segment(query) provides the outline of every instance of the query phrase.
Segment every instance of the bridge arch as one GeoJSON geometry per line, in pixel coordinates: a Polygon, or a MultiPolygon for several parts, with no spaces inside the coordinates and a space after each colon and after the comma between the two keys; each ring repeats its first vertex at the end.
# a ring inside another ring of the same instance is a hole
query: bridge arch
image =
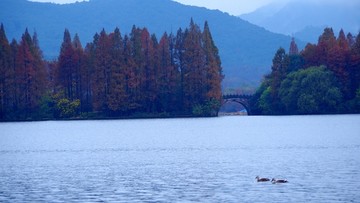
{"type": "Polygon", "coordinates": [[[222,106],[226,104],[227,103],[232,102],[237,103],[243,106],[245,110],[246,110],[248,115],[251,115],[250,102],[250,98],[251,100],[252,95],[223,95],[222,106]]]}

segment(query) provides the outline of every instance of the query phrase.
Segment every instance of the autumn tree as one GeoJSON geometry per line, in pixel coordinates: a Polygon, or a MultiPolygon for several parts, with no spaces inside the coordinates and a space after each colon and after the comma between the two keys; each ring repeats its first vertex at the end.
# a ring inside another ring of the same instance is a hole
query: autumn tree
{"type": "Polygon", "coordinates": [[[335,36],[332,28],[325,28],[323,33],[319,38],[317,46],[316,53],[315,57],[316,57],[318,62],[317,63],[318,66],[328,64],[330,50],[335,46],[336,46],[336,38],[335,36]]]}
{"type": "Polygon", "coordinates": [[[338,79],[340,83],[342,92],[346,98],[349,98],[350,94],[348,86],[350,85],[348,83],[349,79],[348,62],[350,55],[350,48],[348,42],[344,33],[343,30],[341,30],[335,44],[331,48],[328,52],[328,58],[327,63],[323,64],[325,65],[332,71],[338,79]]]}
{"type": "Polygon", "coordinates": [[[64,34],[63,41],[61,46],[60,53],[58,60],[58,64],[57,77],[56,83],[58,87],[59,91],[63,91],[65,95],[65,97],[71,100],[75,99],[75,88],[73,84],[73,78],[75,70],[75,65],[73,57],[74,57],[74,50],[69,30],[65,28],[64,34]]]}
{"type": "Polygon", "coordinates": [[[132,102],[131,107],[133,111],[143,111],[144,109],[144,102],[142,90],[144,88],[145,82],[145,73],[143,67],[144,62],[142,50],[142,31],[141,29],[136,27],[137,26],[133,26],[130,36],[131,46],[128,48],[131,48],[131,56],[132,58],[134,63],[131,71],[132,73],[132,88],[131,92],[132,92],[131,96],[132,102]]]}
{"type": "Polygon", "coordinates": [[[42,58],[42,54],[39,48],[37,38],[35,33],[33,39],[30,35],[27,28],[25,32],[22,36],[18,49],[16,59],[15,69],[16,79],[16,87],[18,116],[23,119],[27,119],[33,117],[38,109],[40,100],[46,91],[46,84],[47,80],[46,75],[45,65],[42,58]]]}
{"type": "MultiPolygon", "coordinates": [[[[86,113],[92,112],[93,110],[93,91],[92,93],[93,81],[94,66],[95,56],[95,46],[93,43],[89,43],[85,46],[84,51],[84,61],[82,66],[81,67],[82,86],[81,105],[81,112],[86,113]]],[[[97,41],[95,40],[98,39],[98,34],[96,34],[93,41],[97,41]]]]}
{"type": "Polygon", "coordinates": [[[138,92],[139,82],[138,77],[136,73],[136,63],[134,58],[133,57],[133,44],[129,36],[125,35],[124,40],[124,47],[123,56],[125,79],[125,89],[127,94],[126,107],[126,112],[130,113],[135,111],[140,107],[140,103],[138,101],[138,92]]]}
{"type": "Polygon", "coordinates": [[[104,29],[100,32],[99,39],[95,45],[96,46],[95,53],[93,87],[93,104],[95,110],[100,111],[107,113],[108,111],[108,102],[110,91],[110,86],[112,74],[111,70],[112,64],[111,54],[110,49],[111,45],[111,41],[107,33],[106,33],[104,29]]]}
{"type": "Polygon", "coordinates": [[[155,106],[155,102],[157,98],[157,75],[154,57],[155,57],[155,51],[154,44],[157,44],[157,40],[151,38],[150,34],[146,28],[141,30],[141,55],[142,61],[140,64],[140,71],[142,78],[140,78],[140,90],[142,93],[141,98],[141,102],[146,112],[150,112],[154,111],[155,106]]]}
{"type": "Polygon", "coordinates": [[[206,82],[205,57],[204,51],[202,47],[202,34],[199,26],[194,23],[191,18],[190,27],[185,32],[184,46],[183,65],[182,72],[183,78],[183,82],[182,84],[183,88],[184,102],[184,106],[186,110],[190,110],[196,105],[205,103],[207,94],[205,86],[206,82]]]}
{"type": "Polygon", "coordinates": [[[184,77],[185,68],[184,61],[184,52],[185,54],[184,42],[186,34],[187,33],[183,32],[181,28],[179,28],[176,34],[176,36],[174,40],[173,57],[174,65],[176,68],[180,73],[179,89],[178,94],[179,107],[180,111],[184,111],[185,108],[184,103],[184,77]]]}
{"type": "MultiPolygon", "coordinates": [[[[357,92],[359,92],[360,88],[360,32],[357,36],[355,41],[351,48],[350,52],[349,67],[349,89],[351,94],[350,97],[352,98],[356,97],[357,92]]],[[[360,113],[360,108],[359,111],[360,113]]]]}
{"type": "Polygon", "coordinates": [[[122,37],[119,28],[108,34],[103,29],[99,34],[95,34],[92,42],[83,48],[77,33],[72,40],[69,30],[65,29],[63,40],[57,60],[44,62],[37,35],[30,36],[28,29],[24,33],[19,44],[14,40],[9,45],[3,26],[0,28],[0,119],[45,119],[53,118],[65,119],[82,116],[102,117],[138,115],[190,115],[215,116],[221,101],[221,82],[223,78],[219,52],[214,42],[207,21],[203,31],[191,19],[190,26],[184,32],[180,28],[176,35],[164,33],[159,42],[155,34],[150,34],[146,28],[133,27],[129,35],[122,37]]]}
{"type": "Polygon", "coordinates": [[[160,40],[157,51],[158,63],[159,63],[158,74],[158,89],[159,93],[158,100],[158,112],[168,112],[177,111],[179,102],[178,101],[178,92],[180,80],[180,76],[179,72],[174,63],[174,60],[172,56],[172,52],[174,44],[173,41],[172,36],[168,36],[165,32],[160,40]]]}
{"type": "Polygon", "coordinates": [[[219,51],[214,42],[211,34],[209,26],[206,20],[204,27],[202,35],[202,40],[205,62],[205,72],[204,70],[206,76],[204,84],[206,93],[206,106],[208,112],[203,112],[209,115],[216,114],[221,105],[222,95],[221,83],[223,78],[222,72],[221,61],[219,55],[219,51]],[[214,106],[208,106],[212,104],[214,106]]]}
{"type": "Polygon", "coordinates": [[[73,52],[74,53],[73,58],[73,65],[74,69],[73,71],[72,80],[74,91],[74,98],[79,100],[81,99],[83,94],[82,81],[82,70],[84,63],[84,51],[79,37],[76,33],[72,42],[73,52]]]}
{"type": "Polygon", "coordinates": [[[317,45],[309,43],[305,46],[304,50],[302,50],[300,54],[304,59],[305,63],[304,66],[308,67],[312,66],[316,66],[320,63],[318,63],[317,45]]]}
{"type": "Polygon", "coordinates": [[[349,46],[352,47],[355,43],[355,38],[352,34],[352,33],[349,32],[347,35],[347,41],[349,46]]]}
{"type": "Polygon", "coordinates": [[[273,62],[272,72],[264,80],[261,86],[256,93],[252,102],[255,113],[263,114],[308,114],[331,113],[356,113],[360,112],[359,105],[358,93],[360,89],[360,63],[360,53],[359,49],[360,39],[358,35],[355,41],[351,34],[345,35],[343,30],[340,31],[338,37],[336,38],[331,28],[326,28],[320,37],[317,44],[308,44],[302,52],[298,55],[290,55],[287,60],[285,52],[280,50],[276,53],[273,62]]]}
{"type": "Polygon", "coordinates": [[[5,32],[3,24],[1,24],[0,33],[0,120],[4,119],[8,117],[12,110],[12,104],[14,101],[12,89],[15,84],[14,83],[14,73],[11,47],[7,38],[5,32]]]}
{"type": "Polygon", "coordinates": [[[110,85],[108,97],[108,108],[113,112],[126,112],[127,108],[127,104],[128,96],[126,88],[126,68],[124,62],[124,46],[122,37],[119,29],[117,27],[114,32],[110,36],[110,40],[111,48],[110,46],[111,58],[111,72],[110,85]]]}

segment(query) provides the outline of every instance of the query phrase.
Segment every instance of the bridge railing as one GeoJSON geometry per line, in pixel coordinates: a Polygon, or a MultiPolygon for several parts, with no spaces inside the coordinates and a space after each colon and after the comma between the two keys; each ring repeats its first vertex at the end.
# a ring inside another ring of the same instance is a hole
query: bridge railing
{"type": "Polygon", "coordinates": [[[246,94],[225,94],[227,95],[223,95],[223,99],[238,98],[245,99],[249,99],[254,95],[246,94]]]}

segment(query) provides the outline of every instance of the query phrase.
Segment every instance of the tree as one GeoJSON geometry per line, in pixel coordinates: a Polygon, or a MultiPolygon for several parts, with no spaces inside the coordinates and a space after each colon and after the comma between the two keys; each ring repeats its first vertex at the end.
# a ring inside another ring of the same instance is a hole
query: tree
{"type": "Polygon", "coordinates": [[[337,113],[342,100],[342,94],[339,88],[334,74],[323,66],[319,67],[312,67],[294,72],[289,74],[281,84],[279,93],[279,97],[285,109],[285,114],[312,114],[333,113],[337,113]]]}
{"type": "MultiPolygon", "coordinates": [[[[308,44],[300,55],[290,55],[288,58],[283,50],[278,50],[273,60],[272,73],[266,77],[261,86],[255,95],[252,104],[255,113],[276,114],[302,114],[337,113],[353,113],[358,112],[356,96],[360,85],[360,39],[359,34],[356,39],[349,33],[346,37],[343,30],[340,31],[338,38],[335,38],[332,28],[326,28],[323,33],[319,38],[318,44],[308,44]]],[[[293,42],[291,47],[294,47],[293,42]]]]}
{"type": "Polygon", "coordinates": [[[136,71],[136,63],[134,58],[133,57],[133,44],[130,38],[126,35],[125,34],[124,41],[124,53],[123,51],[124,62],[125,70],[124,68],[125,74],[125,87],[127,94],[128,99],[127,100],[127,105],[126,105],[128,113],[132,113],[141,107],[138,98],[138,92],[139,82],[138,77],[136,71]]]}
{"type": "Polygon", "coordinates": [[[0,33],[0,120],[2,120],[8,117],[12,110],[12,106],[11,103],[15,101],[14,100],[12,93],[12,86],[14,86],[14,82],[13,78],[14,72],[12,62],[12,56],[11,47],[5,33],[5,30],[3,24],[1,24],[0,33]]]}
{"type": "Polygon", "coordinates": [[[323,33],[319,38],[315,56],[316,56],[318,63],[316,64],[317,66],[321,65],[325,65],[328,64],[329,55],[330,51],[336,44],[336,39],[332,28],[325,28],[323,33]]]}
{"type": "Polygon", "coordinates": [[[296,43],[294,38],[292,38],[292,39],[289,50],[289,54],[290,56],[293,55],[298,55],[299,53],[299,51],[296,43]]]}
{"type": "Polygon", "coordinates": [[[158,89],[159,93],[158,100],[159,100],[158,109],[159,112],[169,112],[178,110],[177,107],[177,103],[178,99],[177,94],[178,89],[180,80],[179,76],[179,72],[176,67],[173,60],[172,55],[172,37],[167,35],[165,32],[160,40],[157,51],[158,58],[159,62],[158,77],[158,89]]]}
{"type": "Polygon", "coordinates": [[[350,55],[350,48],[348,44],[348,42],[342,29],[337,40],[336,39],[336,44],[331,47],[327,54],[328,54],[328,59],[326,64],[323,65],[325,65],[333,72],[338,79],[340,83],[342,92],[347,99],[350,97],[349,85],[348,83],[349,79],[348,62],[350,55]]]}
{"type": "Polygon", "coordinates": [[[184,100],[185,100],[184,91],[184,77],[185,73],[184,56],[185,50],[184,43],[186,35],[188,31],[186,29],[186,33],[181,30],[183,29],[179,28],[176,35],[175,40],[173,54],[173,58],[174,64],[176,68],[180,73],[179,89],[177,94],[178,94],[179,105],[179,109],[183,112],[185,111],[184,100]]]}
{"type": "Polygon", "coordinates": [[[157,98],[158,93],[157,92],[157,76],[155,62],[154,58],[155,56],[155,51],[154,44],[157,44],[157,39],[151,38],[150,34],[146,28],[141,30],[141,54],[142,62],[140,66],[140,71],[142,76],[143,76],[140,80],[141,86],[142,98],[141,100],[145,109],[145,111],[150,112],[154,111],[155,107],[155,102],[157,98]]]}
{"type": "Polygon", "coordinates": [[[279,90],[282,80],[286,77],[289,64],[289,58],[284,49],[283,48],[279,48],[275,55],[273,59],[272,71],[270,75],[270,81],[271,79],[270,85],[270,89],[272,101],[272,104],[274,112],[278,111],[282,111],[278,101],[279,100],[278,96],[279,90]]]}
{"type": "Polygon", "coordinates": [[[68,29],[65,29],[64,34],[63,41],[61,47],[59,56],[58,61],[57,82],[56,82],[59,91],[64,91],[65,95],[65,97],[69,99],[69,100],[73,100],[75,97],[74,93],[75,89],[73,85],[73,74],[75,67],[74,61],[73,59],[74,55],[74,51],[71,39],[70,33],[68,29]]]}
{"type": "Polygon", "coordinates": [[[74,90],[74,96],[75,100],[79,100],[82,99],[83,92],[82,83],[82,67],[84,64],[84,51],[78,35],[79,34],[75,34],[75,36],[72,42],[72,46],[74,51],[73,60],[73,66],[74,68],[72,76],[72,82],[74,90]]]}
{"type": "Polygon", "coordinates": [[[300,53],[303,58],[305,63],[304,64],[305,67],[316,66],[320,65],[319,64],[317,50],[317,45],[308,43],[305,47],[305,49],[300,53]]]}
{"type": "Polygon", "coordinates": [[[96,33],[93,38],[93,42],[87,44],[84,50],[84,62],[82,66],[81,65],[82,88],[81,107],[81,111],[87,113],[91,112],[94,110],[93,105],[93,93],[94,79],[96,51],[96,45],[98,41],[99,37],[100,36],[96,33]]]}
{"type": "Polygon", "coordinates": [[[356,38],[355,42],[351,48],[350,53],[349,65],[349,84],[350,98],[354,98],[356,95],[357,90],[360,88],[360,31],[356,38]]]}
{"type": "Polygon", "coordinates": [[[133,61],[132,68],[133,69],[129,71],[132,73],[131,79],[132,81],[131,92],[131,109],[134,111],[143,111],[144,109],[144,96],[142,93],[143,88],[144,90],[145,82],[145,74],[143,66],[144,60],[143,58],[144,56],[142,52],[142,31],[141,29],[136,27],[137,26],[133,26],[130,36],[131,45],[127,47],[131,48],[131,53],[130,55],[133,61]]]}
{"type": "Polygon", "coordinates": [[[114,32],[110,35],[111,45],[111,56],[112,58],[111,71],[110,88],[108,98],[108,104],[109,108],[113,113],[117,114],[120,112],[127,112],[127,103],[128,97],[126,85],[126,73],[124,61],[124,46],[120,31],[117,27],[114,32]]]}
{"type": "Polygon", "coordinates": [[[352,47],[355,43],[355,37],[349,32],[347,35],[347,41],[349,46],[352,47]]]}
{"type": "Polygon", "coordinates": [[[201,104],[206,102],[206,96],[207,92],[205,86],[202,84],[206,84],[205,56],[204,51],[202,47],[202,34],[199,26],[194,23],[192,19],[191,20],[189,29],[185,33],[184,45],[183,62],[183,69],[182,67],[183,80],[182,87],[183,85],[184,105],[184,110],[190,113],[195,105],[201,104]]]}
{"type": "Polygon", "coordinates": [[[16,58],[15,70],[16,72],[16,81],[17,107],[19,111],[18,116],[24,119],[30,118],[34,115],[36,111],[39,106],[39,102],[46,91],[46,74],[45,65],[43,61],[41,51],[39,48],[36,35],[32,38],[29,33],[27,28],[25,32],[22,36],[22,39],[19,45],[16,58]]]}
{"type": "Polygon", "coordinates": [[[111,51],[110,46],[111,48],[111,42],[109,37],[104,28],[100,33],[98,42],[94,42],[95,46],[94,74],[93,87],[93,100],[94,110],[108,113],[108,101],[110,90],[110,86],[112,75],[111,69],[112,65],[111,51]]]}
{"type": "Polygon", "coordinates": [[[218,103],[219,106],[213,105],[214,109],[210,109],[210,111],[214,111],[217,113],[220,107],[222,96],[221,83],[223,78],[222,71],[221,62],[218,49],[215,44],[212,37],[209,26],[206,20],[204,27],[202,38],[203,49],[205,58],[205,69],[206,77],[205,81],[206,101],[207,103],[210,102],[213,104],[218,103]]]}
{"type": "Polygon", "coordinates": [[[69,30],[65,29],[58,60],[44,62],[36,32],[31,37],[27,29],[23,35],[19,44],[14,40],[9,44],[2,25],[0,31],[0,119],[29,119],[70,118],[93,115],[100,116],[124,116],[138,114],[150,115],[154,114],[170,115],[174,114],[212,116],[216,115],[221,102],[221,82],[223,78],[219,52],[212,38],[207,21],[203,31],[191,20],[189,28],[184,31],[180,29],[175,37],[171,34],[164,33],[159,42],[154,34],[150,34],[146,27],[142,29],[133,26],[130,36],[125,35],[123,39],[118,28],[112,33],[107,34],[104,29],[99,34],[95,34],[92,42],[87,44],[84,50],[80,41],[80,37],[76,34],[72,40],[69,30]]]}

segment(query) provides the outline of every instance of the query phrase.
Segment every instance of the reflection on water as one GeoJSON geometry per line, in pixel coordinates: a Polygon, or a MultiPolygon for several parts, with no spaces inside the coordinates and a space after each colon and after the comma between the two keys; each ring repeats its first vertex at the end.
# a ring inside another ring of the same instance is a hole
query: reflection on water
{"type": "Polygon", "coordinates": [[[360,116],[298,116],[294,117],[224,117],[209,119],[177,119],[100,121],[48,122],[22,123],[0,123],[0,202],[175,202],[179,201],[212,202],[356,202],[360,200],[360,171],[360,116]],[[257,175],[264,177],[286,178],[290,182],[286,184],[257,183],[255,179],[257,175]]]}

